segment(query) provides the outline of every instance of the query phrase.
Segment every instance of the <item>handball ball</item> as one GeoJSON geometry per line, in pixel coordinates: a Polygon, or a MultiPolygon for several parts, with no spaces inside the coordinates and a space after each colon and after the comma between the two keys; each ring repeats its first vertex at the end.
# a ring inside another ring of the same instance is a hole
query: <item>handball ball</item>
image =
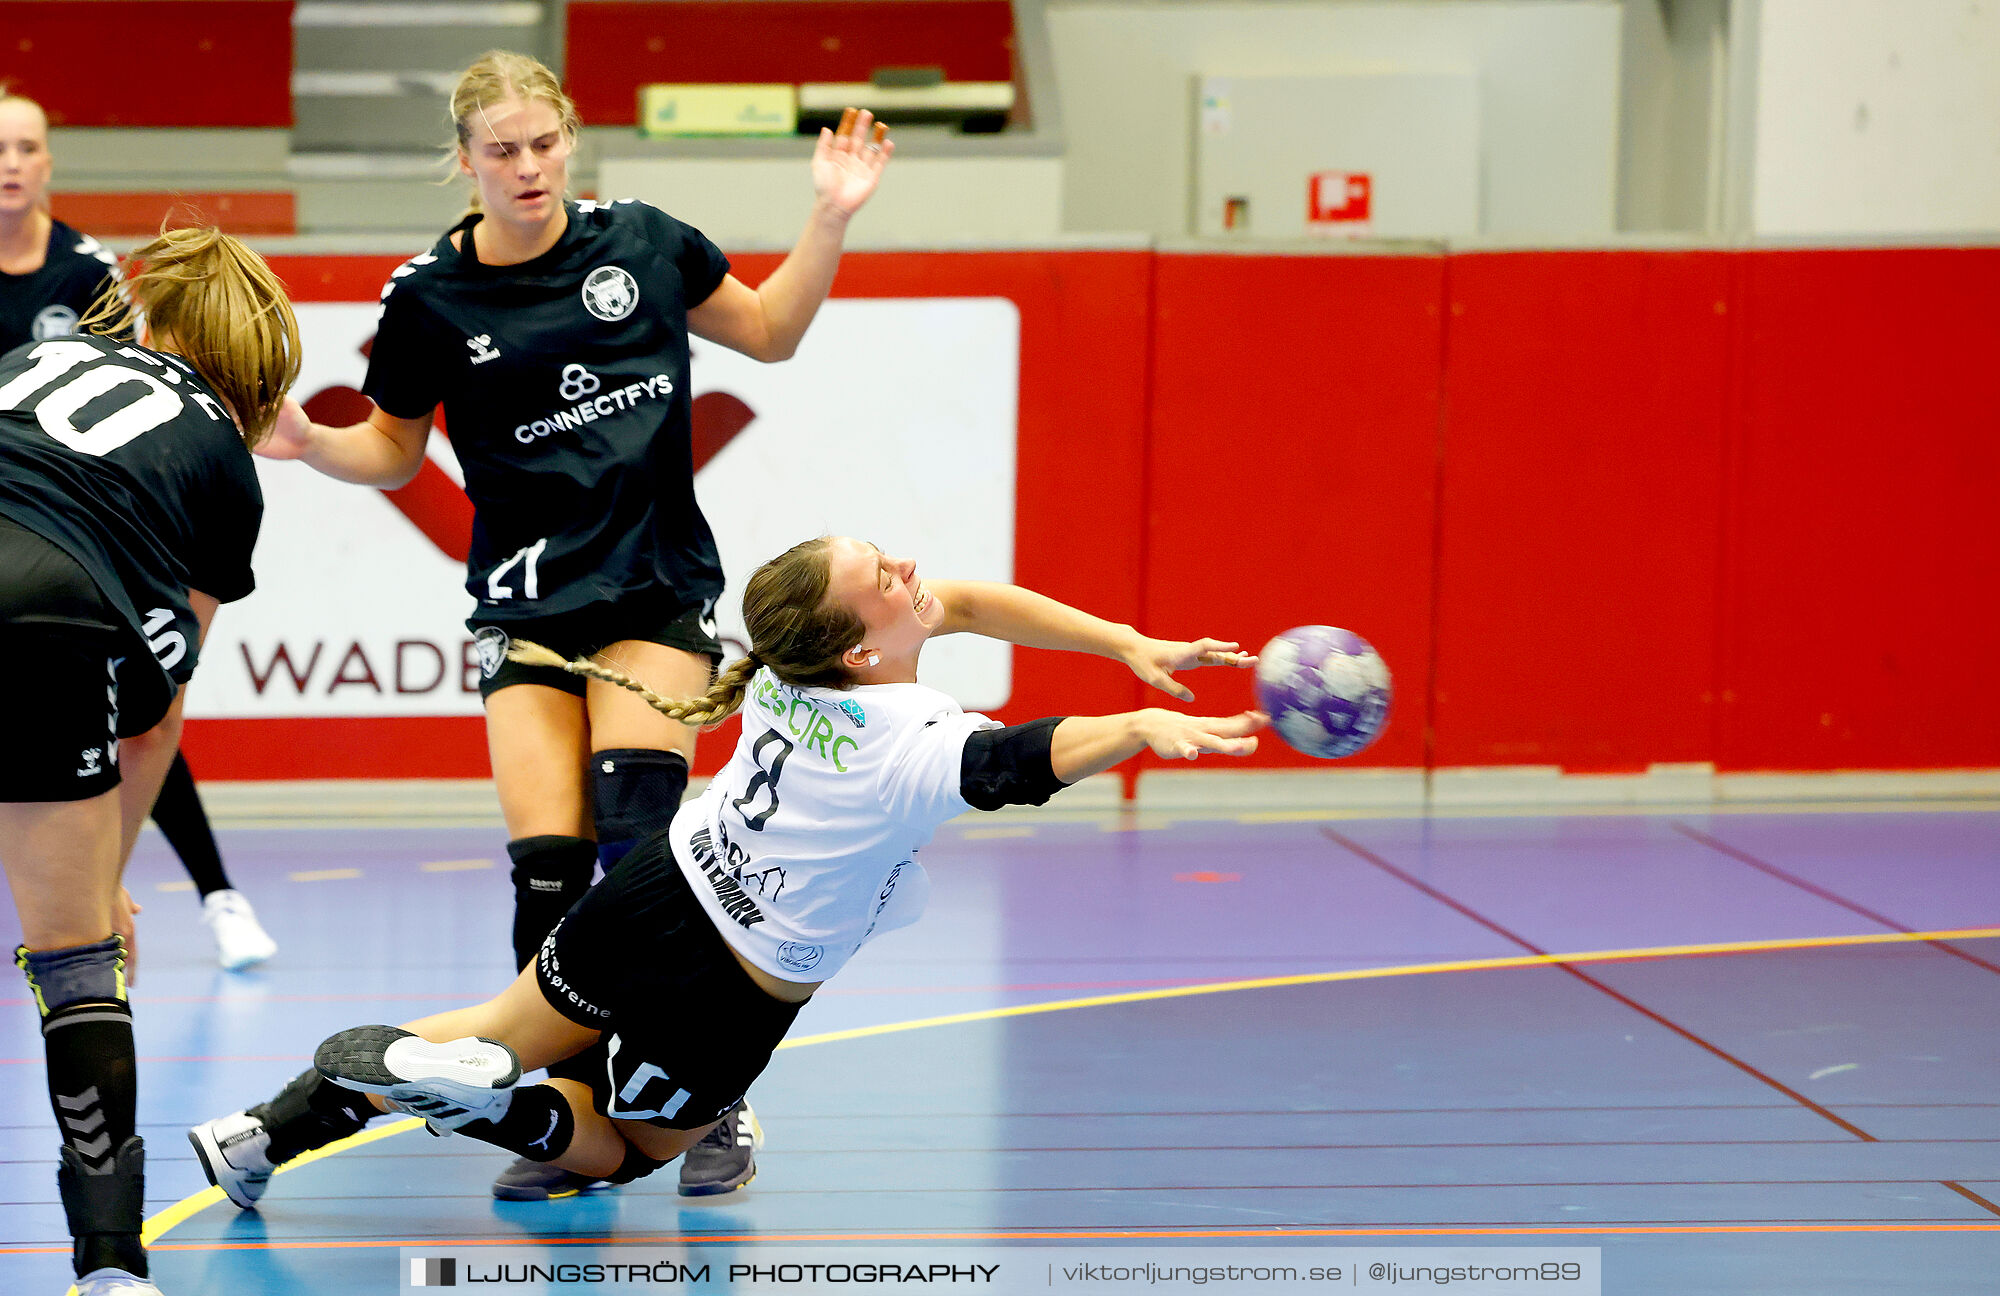
{"type": "Polygon", "coordinates": [[[1318,625],[1296,627],[1273,638],[1261,651],[1256,669],[1256,693],[1260,708],[1269,714],[1273,728],[1287,744],[1303,754],[1324,758],[1348,757],[1368,746],[1385,727],[1391,700],[1391,681],[1387,667],[1373,647],[1357,635],[1335,627],[1318,625]]]}

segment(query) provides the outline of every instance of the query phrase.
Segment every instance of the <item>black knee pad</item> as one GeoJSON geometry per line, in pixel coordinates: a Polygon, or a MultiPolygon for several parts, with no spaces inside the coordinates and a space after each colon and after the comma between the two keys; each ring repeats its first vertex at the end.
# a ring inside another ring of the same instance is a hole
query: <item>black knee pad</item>
{"type": "Polygon", "coordinates": [[[652,749],[613,749],[592,754],[589,765],[594,821],[599,838],[598,855],[607,869],[640,841],[670,824],[688,784],[688,760],[678,752],[652,749]]]}
{"type": "Polygon", "coordinates": [[[512,938],[517,971],[533,961],[544,939],[568,910],[590,888],[597,860],[596,844],[578,837],[548,835],[517,839],[508,843],[508,851],[514,865],[511,875],[515,891],[515,912],[512,938]]]}
{"type": "Polygon", "coordinates": [[[645,1154],[635,1146],[628,1145],[625,1157],[618,1168],[606,1178],[606,1182],[618,1185],[629,1183],[645,1177],[665,1166],[669,1162],[655,1159],[645,1154]]]}
{"type": "Polygon", "coordinates": [[[460,1127],[457,1132],[515,1153],[530,1160],[544,1163],[553,1161],[569,1149],[575,1133],[575,1118],[568,1099],[559,1090],[545,1084],[515,1088],[508,1110],[499,1121],[471,1121],[460,1127]]]}
{"type": "Polygon", "coordinates": [[[269,1101],[246,1110],[263,1124],[270,1141],[266,1153],[274,1166],[358,1132],[378,1113],[363,1095],[327,1081],[311,1066],[294,1077],[269,1101]]]}

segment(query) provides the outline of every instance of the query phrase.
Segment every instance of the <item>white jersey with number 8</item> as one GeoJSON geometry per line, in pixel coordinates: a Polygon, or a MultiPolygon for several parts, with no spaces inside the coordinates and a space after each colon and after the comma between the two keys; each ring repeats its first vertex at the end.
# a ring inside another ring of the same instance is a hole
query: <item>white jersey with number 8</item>
{"type": "Polygon", "coordinates": [[[961,791],[961,760],[968,735],[999,723],[962,709],[947,695],[917,683],[867,685],[847,690],[793,688],[765,669],[752,676],[742,709],[742,735],[730,759],[700,797],[681,807],[669,831],[674,852],[687,879],[726,941],[752,964],[783,980],[826,981],[872,935],[906,925],[920,916],[928,895],[928,879],[914,857],[939,825],[971,808],[961,791]]]}

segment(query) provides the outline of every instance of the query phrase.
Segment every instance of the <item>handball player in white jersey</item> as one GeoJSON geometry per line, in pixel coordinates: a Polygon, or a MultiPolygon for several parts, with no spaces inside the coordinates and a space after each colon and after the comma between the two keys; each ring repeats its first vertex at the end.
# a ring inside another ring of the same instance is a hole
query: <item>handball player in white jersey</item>
{"type": "MultiPolygon", "coordinates": [[[[495,50],[465,69],[450,100],[458,168],[476,184],[473,211],[388,280],[363,391],[376,405],[363,423],[317,425],[294,402],[263,454],[297,458],[340,480],[387,488],[403,486],[422,468],[432,421],[441,408],[475,513],[465,584],[477,605],[467,623],[480,652],[488,745],[513,868],[513,967],[522,968],[602,868],[667,822],[686,788],[696,730],[660,715],[617,688],[505,657],[509,639],[524,638],[624,667],[677,695],[701,692],[721,659],[712,613],[724,579],[714,539],[694,495],[689,337],[694,335],[767,363],[790,357],[833,284],[848,221],[872,195],[895,146],[867,112],[850,112],[838,131],[822,131],[811,162],[813,208],[794,250],[755,290],[733,277],[728,260],[700,231],[645,203],[568,200],[568,169],[579,126],[576,108],[548,68],[526,55],[495,50]]],[[[730,1191],[754,1175],[755,1118],[737,1113],[682,1165],[680,1191],[690,1196],[730,1191]]],[[[546,1200],[589,1188],[591,1181],[521,1159],[499,1174],[492,1191],[506,1200],[546,1200]]]]}
{"type": "MultiPolygon", "coordinates": [[[[914,562],[888,557],[867,542],[839,536],[802,543],[757,570],[746,586],[742,606],[753,648],[695,700],[645,699],[664,713],[701,725],[742,710],[743,733],[726,768],[660,832],[638,845],[560,921],[526,971],[495,1000],[398,1026],[360,1026],[324,1040],[310,1069],[269,1102],[198,1126],[191,1134],[209,1176],[239,1207],[253,1206],[279,1163],[356,1131],[381,1110],[401,1111],[574,1173],[622,1184],[652,1172],[693,1146],[740,1100],[811,995],[872,937],[918,918],[928,885],[916,855],[939,825],[967,810],[1045,802],[1060,789],[1148,749],[1167,758],[1250,754],[1268,718],[1254,711],[1210,719],[1157,708],[1106,716],[1051,717],[1005,728],[917,681],[918,656],[931,636],[968,631],[1026,646],[1086,651],[1126,662],[1141,679],[1182,699],[1192,697],[1171,672],[1203,664],[1252,665],[1232,641],[1156,641],[1012,585],[918,581],[914,562]],[[609,1059],[588,1087],[568,1078],[519,1086],[520,1075],[602,1043],[609,1059]]],[[[581,658],[565,668],[643,691],[616,673],[581,658]]]]}

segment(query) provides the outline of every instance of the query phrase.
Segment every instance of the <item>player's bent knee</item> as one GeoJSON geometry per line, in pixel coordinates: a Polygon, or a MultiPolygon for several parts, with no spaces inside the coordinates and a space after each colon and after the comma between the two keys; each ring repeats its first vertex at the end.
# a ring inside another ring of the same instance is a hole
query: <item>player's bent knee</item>
{"type": "Polygon", "coordinates": [[[122,1004],[127,1000],[124,972],[125,954],[123,940],[115,934],[104,941],[52,950],[34,951],[23,946],[16,950],[17,965],[22,969],[35,996],[39,1012],[46,1019],[72,1004],[122,1004]]]}
{"type": "Polygon", "coordinates": [[[651,1157],[636,1147],[628,1145],[626,1155],[617,1169],[605,1178],[608,1183],[620,1185],[630,1183],[653,1173],[670,1162],[651,1157]]]}

